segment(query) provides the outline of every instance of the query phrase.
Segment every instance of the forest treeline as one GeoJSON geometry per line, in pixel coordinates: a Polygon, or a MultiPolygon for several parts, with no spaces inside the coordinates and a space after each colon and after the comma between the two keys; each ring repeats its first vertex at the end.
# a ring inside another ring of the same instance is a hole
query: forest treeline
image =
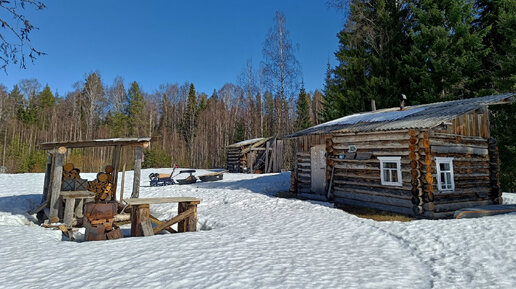
{"type": "MultiPolygon", "coordinates": [[[[76,90],[62,97],[53,93],[49,85],[42,87],[36,79],[24,80],[10,90],[0,84],[1,164],[10,172],[42,172],[46,161],[46,153],[37,149],[38,143],[54,141],[70,141],[87,139],[121,137],[156,137],[149,149],[145,151],[144,167],[170,167],[173,163],[185,167],[208,168],[225,167],[225,146],[246,139],[274,135],[278,132],[290,133],[297,127],[291,111],[294,106],[294,98],[281,99],[268,92],[247,93],[240,85],[229,83],[209,94],[196,92],[194,83],[174,84],[165,84],[152,93],[144,92],[135,80],[126,90],[123,79],[117,78],[112,85],[104,85],[99,73],[95,72],[87,75],[84,81],[76,83],[76,90]]],[[[110,160],[109,149],[76,149],[69,158],[85,171],[96,170],[110,160]]],[[[306,115],[311,123],[318,123],[322,99],[322,92],[304,93],[309,109],[306,115]]]]}

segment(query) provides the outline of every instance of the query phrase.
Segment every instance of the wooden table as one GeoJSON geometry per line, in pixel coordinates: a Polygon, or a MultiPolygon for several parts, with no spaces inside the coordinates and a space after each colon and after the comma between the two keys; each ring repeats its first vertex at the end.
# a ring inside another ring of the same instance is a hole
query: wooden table
{"type": "Polygon", "coordinates": [[[95,196],[95,193],[88,191],[61,191],[60,196],[66,201],[64,210],[64,214],[63,221],[69,229],[73,226],[74,214],[76,218],[83,218],[83,208],[85,199],[89,199],[93,200],[95,196]],[[76,199],[81,200],[75,209],[75,207],[76,199]]]}
{"type": "Polygon", "coordinates": [[[166,230],[170,232],[192,232],[197,230],[197,206],[202,200],[202,199],[191,197],[166,197],[162,198],[137,198],[123,199],[127,204],[131,206],[131,236],[152,236],[164,230],[166,230]],[[162,221],[155,218],[150,215],[150,204],[163,204],[166,203],[178,203],[178,215],[168,220],[162,221]],[[170,227],[178,222],[178,227],[177,231],[174,230],[170,227]],[[158,225],[154,228],[152,228],[152,222],[158,225]]]}

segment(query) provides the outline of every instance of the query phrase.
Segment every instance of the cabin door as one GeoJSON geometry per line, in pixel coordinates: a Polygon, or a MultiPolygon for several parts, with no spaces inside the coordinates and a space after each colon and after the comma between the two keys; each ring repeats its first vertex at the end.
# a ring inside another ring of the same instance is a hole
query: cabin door
{"type": "Polygon", "coordinates": [[[326,175],[326,145],[318,145],[311,148],[311,189],[312,193],[320,194],[321,195],[325,195],[326,175]]]}

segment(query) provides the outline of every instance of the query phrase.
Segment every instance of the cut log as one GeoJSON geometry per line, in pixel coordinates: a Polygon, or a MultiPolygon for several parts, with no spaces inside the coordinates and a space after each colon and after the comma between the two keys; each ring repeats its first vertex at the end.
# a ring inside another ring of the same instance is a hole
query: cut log
{"type": "Polygon", "coordinates": [[[73,163],[66,163],[63,167],[63,171],[67,173],[71,172],[74,168],[74,167],[73,163]]]}
{"type": "Polygon", "coordinates": [[[106,165],[104,170],[105,172],[105,173],[109,174],[113,172],[114,171],[114,167],[111,165],[106,165]]]}

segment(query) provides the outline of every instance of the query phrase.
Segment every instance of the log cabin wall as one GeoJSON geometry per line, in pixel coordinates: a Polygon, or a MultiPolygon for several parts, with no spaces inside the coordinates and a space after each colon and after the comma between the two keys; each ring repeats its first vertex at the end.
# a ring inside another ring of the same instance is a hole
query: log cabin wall
{"type": "Polygon", "coordinates": [[[241,148],[228,148],[227,151],[227,170],[231,173],[239,173],[243,172],[242,168],[246,166],[245,161],[246,163],[246,160],[242,160],[242,157],[241,148]]]}
{"type": "MultiPolygon", "coordinates": [[[[463,136],[441,131],[430,131],[429,136],[431,167],[422,167],[422,172],[427,176],[424,180],[426,187],[426,192],[423,216],[431,218],[442,218],[453,217],[454,211],[462,208],[493,204],[501,202],[499,187],[495,187],[499,176],[498,157],[495,153],[496,145],[490,149],[488,139],[482,137],[490,134],[480,130],[476,133],[482,136],[463,136]],[[437,172],[436,157],[442,157],[453,158],[454,191],[439,191],[437,181],[437,172]],[[428,191],[433,192],[429,196],[428,191]]],[[[464,133],[469,131],[467,124],[462,131],[464,133]]]]}
{"type": "Polygon", "coordinates": [[[331,139],[332,149],[329,160],[329,169],[334,166],[334,174],[332,188],[333,199],[337,207],[344,205],[367,207],[410,215],[414,214],[412,175],[410,153],[411,136],[407,130],[401,131],[354,133],[335,133],[331,139]],[[381,185],[380,160],[377,158],[386,156],[401,157],[402,186],[381,185]],[[356,154],[348,152],[351,146],[356,146],[356,154]]]}
{"type": "Polygon", "coordinates": [[[331,139],[331,136],[323,134],[324,135],[308,135],[297,138],[296,166],[297,193],[304,197],[320,200],[322,197],[311,193],[311,147],[318,145],[325,144],[327,139],[331,139]]]}

